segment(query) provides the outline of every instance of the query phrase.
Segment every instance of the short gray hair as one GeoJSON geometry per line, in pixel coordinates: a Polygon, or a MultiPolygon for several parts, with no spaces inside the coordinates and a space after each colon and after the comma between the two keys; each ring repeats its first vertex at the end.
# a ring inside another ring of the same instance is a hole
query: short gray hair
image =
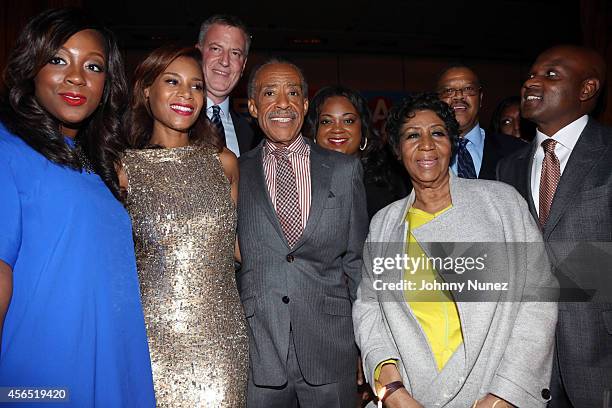
{"type": "Polygon", "coordinates": [[[257,76],[262,69],[267,66],[273,64],[279,64],[288,65],[294,68],[298,73],[300,78],[301,84],[302,92],[304,99],[308,99],[308,85],[305,79],[305,77],[302,71],[298,66],[291,62],[285,59],[277,57],[274,57],[267,60],[256,68],[252,70],[249,76],[248,85],[248,98],[251,99],[254,97],[256,90],[256,80],[257,76]]]}
{"type": "Polygon", "coordinates": [[[246,26],[238,17],[230,15],[221,14],[217,14],[210,17],[202,23],[200,29],[198,37],[198,43],[203,44],[204,39],[207,33],[211,26],[215,24],[228,26],[237,28],[241,30],[245,38],[246,49],[245,50],[245,55],[249,55],[248,54],[251,44],[251,34],[246,26]]]}

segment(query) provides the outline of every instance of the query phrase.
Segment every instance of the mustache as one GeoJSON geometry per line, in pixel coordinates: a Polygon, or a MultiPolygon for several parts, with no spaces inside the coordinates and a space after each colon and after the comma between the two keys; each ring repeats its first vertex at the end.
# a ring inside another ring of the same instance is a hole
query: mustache
{"type": "Polygon", "coordinates": [[[455,102],[451,102],[450,106],[452,107],[460,105],[464,106],[468,108],[471,106],[467,101],[462,99],[462,100],[457,101],[455,102]]]}
{"type": "Polygon", "coordinates": [[[267,118],[280,117],[285,118],[296,119],[298,115],[296,114],[298,113],[292,110],[277,110],[270,112],[267,116],[269,117],[267,118]]]}

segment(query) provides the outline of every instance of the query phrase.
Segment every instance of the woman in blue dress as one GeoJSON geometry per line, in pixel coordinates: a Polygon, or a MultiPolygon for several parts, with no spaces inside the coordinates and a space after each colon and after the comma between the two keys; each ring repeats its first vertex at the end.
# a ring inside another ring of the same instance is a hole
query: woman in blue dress
{"type": "MultiPolygon", "coordinates": [[[[7,90],[0,103],[0,386],[15,389],[66,389],[70,400],[53,406],[88,407],[150,407],[155,405],[147,341],[139,293],[129,216],[117,199],[119,190],[115,167],[117,161],[119,116],[126,103],[126,83],[119,51],[113,36],[77,9],[60,9],[45,12],[36,17],[25,27],[7,64],[5,74],[7,90]]],[[[0,395],[0,405],[15,400],[28,394],[0,395]]],[[[27,407],[46,406],[38,391],[27,407]]]]}

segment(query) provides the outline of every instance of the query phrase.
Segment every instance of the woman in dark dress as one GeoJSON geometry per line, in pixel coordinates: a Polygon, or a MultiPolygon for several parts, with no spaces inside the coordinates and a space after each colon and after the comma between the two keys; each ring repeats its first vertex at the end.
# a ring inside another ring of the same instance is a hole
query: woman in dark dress
{"type": "Polygon", "coordinates": [[[402,167],[389,149],[383,144],[372,125],[371,116],[366,100],[356,91],[342,86],[328,86],[319,90],[310,102],[309,108],[306,118],[304,132],[306,137],[313,139],[316,143],[325,148],[346,154],[360,156],[364,169],[364,181],[366,189],[368,216],[372,218],[376,212],[392,202],[404,197],[410,192],[410,181],[402,167]]]}

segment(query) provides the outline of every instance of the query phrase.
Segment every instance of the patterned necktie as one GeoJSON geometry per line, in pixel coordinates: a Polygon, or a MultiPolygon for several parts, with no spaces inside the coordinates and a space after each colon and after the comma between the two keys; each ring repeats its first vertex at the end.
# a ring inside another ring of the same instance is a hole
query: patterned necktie
{"type": "Polygon", "coordinates": [[[545,152],[542,167],[539,192],[539,222],[541,227],[543,228],[549,218],[550,210],[555,192],[560,178],[560,162],[554,151],[557,143],[554,139],[547,139],[542,142],[542,146],[545,152]]]}
{"type": "Polygon", "coordinates": [[[275,179],[276,199],[276,210],[279,221],[288,243],[291,248],[296,244],[303,232],[302,228],[301,213],[296,182],[296,177],[288,157],[288,150],[285,148],[279,148],[270,152],[276,157],[276,174],[275,179]]]}
{"type": "Polygon", "coordinates": [[[217,105],[213,105],[212,107],[213,113],[211,119],[211,121],[216,128],[219,134],[220,135],[224,146],[226,146],[225,134],[223,125],[222,120],[220,114],[221,108],[217,105]]]}
{"type": "Polygon", "coordinates": [[[475,169],[473,161],[471,155],[466,146],[469,140],[464,138],[459,138],[458,143],[457,158],[457,162],[458,176],[462,178],[466,178],[473,179],[477,178],[475,169]]]}

